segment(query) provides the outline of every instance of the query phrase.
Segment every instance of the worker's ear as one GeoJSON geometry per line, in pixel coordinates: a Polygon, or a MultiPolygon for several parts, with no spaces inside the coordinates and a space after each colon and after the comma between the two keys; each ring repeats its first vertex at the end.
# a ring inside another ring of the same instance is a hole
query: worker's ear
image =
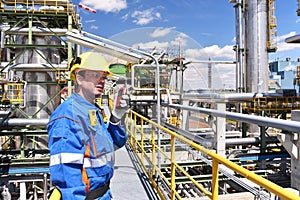
{"type": "Polygon", "coordinates": [[[76,76],[76,81],[78,85],[82,85],[81,84],[84,79],[84,77],[78,74],[76,76]]]}

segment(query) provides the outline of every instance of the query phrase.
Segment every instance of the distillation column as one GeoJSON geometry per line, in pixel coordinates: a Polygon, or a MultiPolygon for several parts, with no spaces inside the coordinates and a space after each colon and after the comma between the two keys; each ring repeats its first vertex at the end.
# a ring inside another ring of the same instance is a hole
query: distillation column
{"type": "Polygon", "coordinates": [[[267,25],[268,13],[267,0],[246,0],[246,4],[248,5],[248,9],[246,10],[245,21],[245,30],[246,62],[246,89],[250,92],[259,92],[259,93],[268,91],[268,63],[267,40],[267,25]]]}

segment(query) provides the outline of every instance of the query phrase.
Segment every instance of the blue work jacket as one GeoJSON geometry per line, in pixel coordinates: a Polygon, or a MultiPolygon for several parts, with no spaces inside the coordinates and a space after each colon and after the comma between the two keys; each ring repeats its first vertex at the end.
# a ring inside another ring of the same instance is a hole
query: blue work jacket
{"type": "MultiPolygon", "coordinates": [[[[125,145],[127,138],[125,131],[118,126],[104,122],[103,117],[97,106],[89,102],[77,93],[74,93],[55,110],[50,117],[47,127],[49,138],[48,145],[50,153],[50,176],[53,183],[61,192],[63,200],[84,200],[87,192],[95,190],[109,182],[113,175],[114,157],[114,150],[125,145]],[[96,121],[92,121],[89,114],[90,110],[95,111],[96,121]]],[[[112,195],[109,189],[104,195],[97,199],[106,200],[111,199],[112,195]]]]}

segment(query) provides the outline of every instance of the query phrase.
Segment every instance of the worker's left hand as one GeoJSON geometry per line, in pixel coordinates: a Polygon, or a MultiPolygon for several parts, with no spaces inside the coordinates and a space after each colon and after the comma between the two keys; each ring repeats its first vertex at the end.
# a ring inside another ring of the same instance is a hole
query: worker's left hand
{"type": "Polygon", "coordinates": [[[128,113],[130,108],[129,106],[129,102],[130,98],[128,92],[127,94],[127,89],[123,86],[116,86],[116,89],[117,91],[114,96],[114,107],[111,113],[110,122],[114,124],[118,124],[123,116],[126,114],[124,113],[128,113]]]}

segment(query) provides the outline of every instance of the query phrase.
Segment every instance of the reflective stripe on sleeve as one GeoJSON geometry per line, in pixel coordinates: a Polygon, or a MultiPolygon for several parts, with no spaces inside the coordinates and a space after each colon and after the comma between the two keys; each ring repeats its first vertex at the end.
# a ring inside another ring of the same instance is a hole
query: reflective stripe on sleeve
{"type": "Polygon", "coordinates": [[[94,159],[88,158],[84,158],[84,162],[83,166],[86,168],[93,167],[91,168],[100,167],[106,165],[113,160],[114,156],[114,152],[110,152],[110,153],[105,154],[99,157],[94,159]]]}
{"type": "Polygon", "coordinates": [[[58,154],[52,155],[50,157],[50,166],[56,165],[59,164],[68,164],[66,163],[73,164],[83,164],[83,159],[84,155],[83,154],[69,153],[62,153],[58,154]]]}

